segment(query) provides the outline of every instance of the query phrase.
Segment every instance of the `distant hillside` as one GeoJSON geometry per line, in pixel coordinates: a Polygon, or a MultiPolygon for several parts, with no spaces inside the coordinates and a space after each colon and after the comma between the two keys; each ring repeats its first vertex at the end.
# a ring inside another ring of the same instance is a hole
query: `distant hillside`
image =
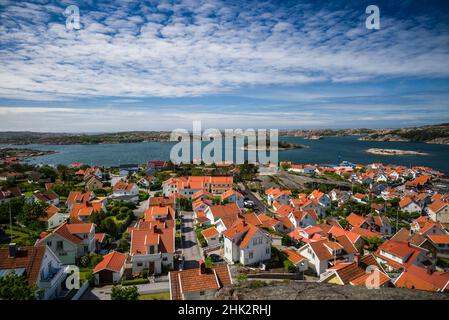
{"type": "Polygon", "coordinates": [[[435,144],[449,144],[449,123],[444,123],[446,124],[433,125],[409,128],[393,129],[378,130],[365,136],[360,138],[360,140],[373,141],[404,141],[423,142],[435,144]]]}
{"type": "Polygon", "coordinates": [[[361,135],[365,135],[377,132],[373,129],[361,128],[357,128],[355,129],[317,129],[303,130],[297,129],[285,130],[281,130],[279,133],[280,136],[295,136],[307,138],[318,139],[319,137],[334,136],[340,136],[361,135]]]}
{"type": "Polygon", "coordinates": [[[150,131],[146,132],[138,131],[134,131],[130,132],[105,133],[97,134],[79,134],[57,133],[20,132],[0,132],[0,144],[15,144],[19,145],[34,144],[52,144],[59,145],[82,144],[118,143],[132,143],[150,141],[168,141],[170,133],[168,132],[162,132],[150,131]]]}

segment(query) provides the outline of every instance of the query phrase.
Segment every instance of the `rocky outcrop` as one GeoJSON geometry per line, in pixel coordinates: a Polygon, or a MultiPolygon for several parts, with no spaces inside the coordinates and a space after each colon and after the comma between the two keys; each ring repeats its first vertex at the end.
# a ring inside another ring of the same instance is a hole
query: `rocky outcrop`
{"type": "Polygon", "coordinates": [[[343,286],[311,282],[296,282],[292,281],[264,283],[260,281],[245,281],[242,283],[224,287],[216,294],[215,299],[222,300],[368,300],[449,300],[449,294],[443,293],[437,293],[422,291],[405,289],[389,288],[374,289],[370,290],[362,287],[358,287],[347,285],[343,286]]]}

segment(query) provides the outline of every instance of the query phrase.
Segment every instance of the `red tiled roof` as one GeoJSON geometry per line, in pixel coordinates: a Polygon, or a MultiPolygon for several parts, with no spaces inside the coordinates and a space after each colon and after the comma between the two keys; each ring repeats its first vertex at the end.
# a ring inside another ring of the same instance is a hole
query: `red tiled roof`
{"type": "Polygon", "coordinates": [[[207,238],[208,238],[219,235],[219,234],[218,230],[214,227],[213,227],[206,229],[201,232],[204,237],[207,238]]]}
{"type": "Polygon", "coordinates": [[[120,271],[124,265],[126,260],[126,254],[121,253],[114,251],[113,251],[104,256],[102,261],[97,264],[93,269],[93,273],[97,273],[98,272],[106,269],[115,272],[120,272],[120,271]]]}
{"type": "Polygon", "coordinates": [[[296,251],[292,249],[286,249],[282,251],[293,264],[296,265],[305,259],[305,258],[296,251]]]}
{"type": "Polygon", "coordinates": [[[25,246],[23,247],[18,247],[17,249],[15,258],[9,258],[9,248],[4,248],[0,249],[0,270],[9,269],[26,268],[26,276],[28,285],[33,285],[37,283],[40,270],[47,246],[25,246]]]}
{"type": "Polygon", "coordinates": [[[445,272],[430,272],[425,268],[419,267],[412,264],[398,277],[394,283],[396,287],[401,288],[405,288],[421,290],[437,292],[446,291],[449,289],[449,273],[445,272]]]}

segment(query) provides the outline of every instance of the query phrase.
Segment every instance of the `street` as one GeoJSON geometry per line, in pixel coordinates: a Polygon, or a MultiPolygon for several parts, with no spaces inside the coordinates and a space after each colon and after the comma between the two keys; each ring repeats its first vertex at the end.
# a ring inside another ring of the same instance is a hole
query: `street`
{"type": "Polygon", "coordinates": [[[246,189],[246,187],[243,183],[239,183],[239,185],[238,185],[241,190],[242,195],[250,200],[254,203],[254,210],[262,213],[266,213],[270,211],[269,210],[265,205],[265,204],[258,199],[250,190],[246,189]]]}
{"type": "Polygon", "coordinates": [[[198,263],[199,260],[203,259],[200,253],[195,232],[194,231],[194,225],[193,212],[188,212],[184,211],[182,214],[182,226],[181,230],[182,234],[182,246],[184,258],[184,269],[188,269],[197,268],[199,264],[198,263]]]}

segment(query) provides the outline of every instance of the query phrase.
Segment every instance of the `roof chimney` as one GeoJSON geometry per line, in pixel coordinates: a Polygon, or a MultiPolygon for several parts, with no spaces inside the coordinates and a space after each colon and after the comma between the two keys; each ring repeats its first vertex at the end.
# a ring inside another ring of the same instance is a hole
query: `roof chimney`
{"type": "Polygon", "coordinates": [[[16,256],[17,251],[17,247],[16,243],[10,243],[9,246],[9,257],[11,258],[15,258],[16,256]]]}
{"type": "Polygon", "coordinates": [[[199,274],[202,275],[200,274],[204,274],[206,273],[206,269],[205,262],[204,260],[199,260],[199,274]]]}
{"type": "Polygon", "coordinates": [[[430,267],[427,267],[427,274],[432,275],[434,271],[433,270],[432,266],[428,266],[430,267]]]}
{"type": "Polygon", "coordinates": [[[356,253],[354,256],[354,261],[355,261],[357,266],[360,267],[361,265],[361,260],[360,253],[356,253]]]}

